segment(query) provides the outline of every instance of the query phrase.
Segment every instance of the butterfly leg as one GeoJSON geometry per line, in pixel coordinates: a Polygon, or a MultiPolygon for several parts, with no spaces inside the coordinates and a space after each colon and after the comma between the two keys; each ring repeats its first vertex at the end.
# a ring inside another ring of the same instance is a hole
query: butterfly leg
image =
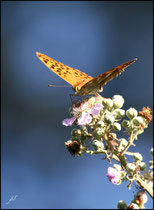
{"type": "Polygon", "coordinates": [[[80,101],[80,102],[84,101],[84,96],[78,96],[75,94],[70,94],[69,93],[72,104],[76,103],[80,101]],[[80,97],[79,101],[78,99],[73,101],[73,100],[72,96],[76,97],[80,97]]]}
{"type": "Polygon", "coordinates": [[[69,94],[72,104],[73,104],[73,101],[72,96],[77,96],[74,94],[69,94]]]}

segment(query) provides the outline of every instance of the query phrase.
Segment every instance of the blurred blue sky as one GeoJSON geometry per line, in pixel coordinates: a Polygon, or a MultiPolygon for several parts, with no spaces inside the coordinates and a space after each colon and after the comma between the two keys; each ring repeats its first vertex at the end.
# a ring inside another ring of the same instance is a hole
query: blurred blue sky
{"type": "MultiPolygon", "coordinates": [[[[133,107],[140,111],[143,106],[150,106],[153,110],[153,94],[152,90],[153,64],[153,24],[152,20],[153,14],[153,1],[71,1],[28,1],[2,1],[1,6],[1,35],[2,99],[2,184],[2,208],[9,209],[22,208],[41,208],[45,209],[52,208],[88,208],[115,209],[119,200],[124,200],[129,204],[133,198],[132,192],[127,189],[127,183],[117,186],[110,183],[105,175],[109,164],[101,159],[102,156],[86,156],[73,158],[64,147],[64,142],[70,138],[71,128],[62,126],[62,120],[68,116],[68,109],[71,103],[68,95],[74,91],[70,88],[48,88],[47,84],[62,85],[68,84],[49,70],[36,56],[36,51],[46,54],[52,58],[74,68],[78,69],[94,77],[108,70],[134,58],[139,60],[129,67],[119,77],[114,79],[105,86],[102,95],[106,97],[111,97],[116,94],[122,95],[125,100],[124,110],[133,107]],[[11,197],[18,195],[15,201],[6,204],[11,197]]],[[[131,150],[143,153],[144,161],[148,161],[150,157],[149,151],[152,146],[152,122],[144,133],[140,136],[136,147],[131,150]]],[[[152,202],[150,198],[145,208],[152,208],[152,202]]]]}

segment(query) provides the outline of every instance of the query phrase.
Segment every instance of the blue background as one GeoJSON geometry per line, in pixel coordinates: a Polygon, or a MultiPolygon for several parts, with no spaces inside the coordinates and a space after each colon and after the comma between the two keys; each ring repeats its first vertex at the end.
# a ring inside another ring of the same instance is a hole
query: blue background
{"type": "MultiPolygon", "coordinates": [[[[28,2],[24,1],[20,2],[2,2],[2,27],[1,54],[2,68],[2,149],[2,208],[45,208],[91,208],[112,209],[117,207],[117,202],[122,199],[129,204],[133,198],[133,193],[127,187],[127,183],[123,183],[119,186],[114,185],[107,180],[106,173],[109,163],[100,159],[101,155],[94,156],[86,155],[82,157],[72,157],[65,148],[64,142],[70,139],[72,127],[66,127],[62,125],[62,120],[69,117],[68,109],[71,104],[69,94],[73,92],[71,88],[48,88],[47,84],[62,85],[68,84],[49,70],[36,56],[36,52],[44,53],[56,60],[85,72],[94,77],[114,67],[137,57],[139,61],[127,68],[124,73],[107,84],[104,88],[103,97],[111,97],[116,94],[122,95],[125,100],[124,110],[133,107],[140,111],[143,106],[153,106],[152,101],[153,97],[152,86],[153,67],[152,54],[153,39],[152,10],[153,3],[149,1],[105,1],[100,2],[94,1],[54,2],[28,2]],[[6,204],[11,197],[18,195],[15,201],[6,204]]],[[[152,146],[152,122],[136,143],[136,147],[131,148],[131,151],[136,151],[143,154],[144,161],[148,162],[151,157],[149,151],[152,146]]],[[[152,201],[150,197],[145,208],[152,208],[152,201]]]]}

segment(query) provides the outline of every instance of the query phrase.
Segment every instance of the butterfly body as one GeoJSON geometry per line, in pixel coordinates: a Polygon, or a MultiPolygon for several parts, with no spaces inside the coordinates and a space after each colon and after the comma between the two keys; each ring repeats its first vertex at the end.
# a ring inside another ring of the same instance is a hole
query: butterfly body
{"type": "Polygon", "coordinates": [[[94,78],[81,71],[77,69],[75,69],[64,64],[56,61],[49,57],[41,53],[36,53],[39,59],[51,70],[60,77],[67,82],[72,85],[73,90],[75,91],[75,95],[83,96],[88,95],[94,95],[102,90],[102,88],[107,82],[111,80],[116,76],[117,76],[123,72],[129,65],[133,63],[137,60],[136,58],[128,62],[118,66],[110,70],[105,72],[98,76],[94,78]]]}

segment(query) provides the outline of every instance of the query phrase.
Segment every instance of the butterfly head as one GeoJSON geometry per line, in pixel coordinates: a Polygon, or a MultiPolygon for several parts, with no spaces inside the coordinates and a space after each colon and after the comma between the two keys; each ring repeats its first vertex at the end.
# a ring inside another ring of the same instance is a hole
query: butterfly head
{"type": "Polygon", "coordinates": [[[81,86],[76,86],[74,87],[73,88],[74,92],[75,90],[75,95],[82,95],[80,94],[81,86]]]}
{"type": "Polygon", "coordinates": [[[90,95],[94,95],[98,93],[98,92],[102,92],[103,91],[103,87],[97,88],[99,87],[95,87],[94,88],[93,83],[89,83],[91,82],[87,83],[88,84],[89,84],[87,89],[87,85],[86,84],[82,86],[83,85],[81,85],[74,87],[73,88],[74,92],[75,90],[75,95],[81,96],[90,95]]]}

